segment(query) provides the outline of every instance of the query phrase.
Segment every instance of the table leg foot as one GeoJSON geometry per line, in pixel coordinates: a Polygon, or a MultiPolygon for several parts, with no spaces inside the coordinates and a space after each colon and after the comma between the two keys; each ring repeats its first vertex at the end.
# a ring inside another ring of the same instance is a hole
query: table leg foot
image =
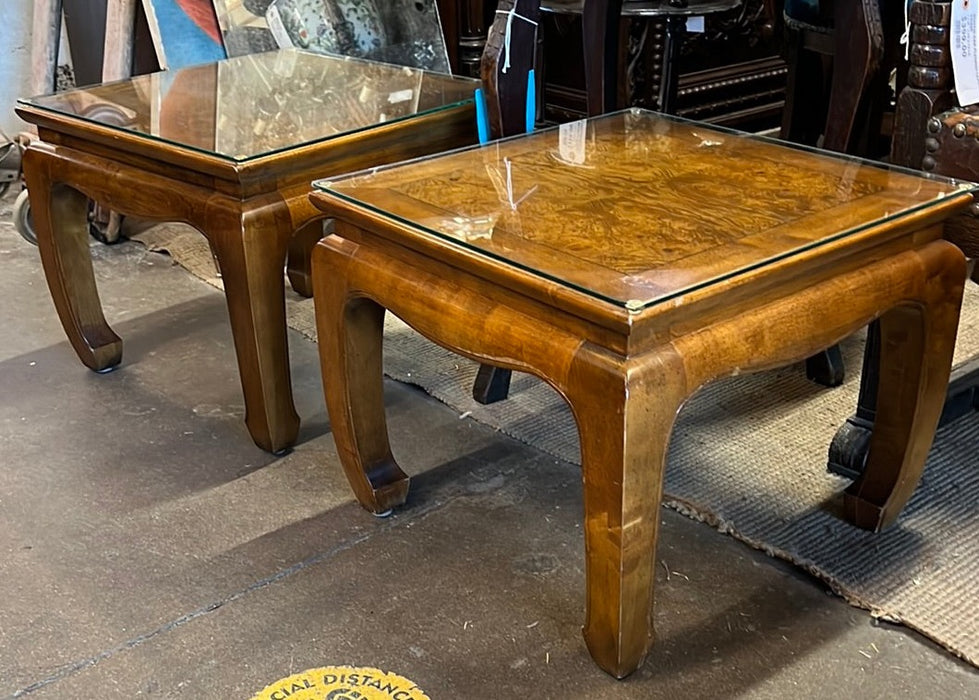
{"type": "Polygon", "coordinates": [[[72,346],[84,364],[94,371],[100,372],[118,365],[122,357],[122,341],[106,323],[97,290],[89,247],[88,198],[77,190],[53,181],[49,172],[49,163],[29,148],[23,158],[24,173],[30,195],[34,227],[47,284],[63,327],[72,346]]]}
{"type": "Polygon", "coordinates": [[[949,377],[965,275],[965,263],[962,254],[950,244],[934,244],[921,252],[922,262],[932,272],[921,299],[895,307],[880,317],[880,366],[876,416],[866,467],[861,475],[844,493],[844,506],[847,519],[859,527],[877,532],[894,521],[912,494],[920,478],[939,418],[949,377]]]}
{"type": "Polygon", "coordinates": [[[830,447],[827,467],[830,472],[852,480],[858,479],[865,469],[870,440],[873,428],[873,424],[862,419],[857,416],[851,416],[841,426],[834,435],[830,447]]]}
{"type": "Polygon", "coordinates": [[[837,344],[817,354],[806,359],[806,375],[809,380],[827,387],[836,387],[842,384],[845,378],[845,367],[840,346],[837,344]]]}
{"type": "Polygon", "coordinates": [[[329,270],[314,276],[317,330],[325,395],[333,433],[342,467],[358,501],[368,511],[380,516],[406,501],[410,480],[394,460],[389,443],[383,400],[383,378],[382,353],[384,308],[367,298],[348,299],[338,271],[329,270]]]}

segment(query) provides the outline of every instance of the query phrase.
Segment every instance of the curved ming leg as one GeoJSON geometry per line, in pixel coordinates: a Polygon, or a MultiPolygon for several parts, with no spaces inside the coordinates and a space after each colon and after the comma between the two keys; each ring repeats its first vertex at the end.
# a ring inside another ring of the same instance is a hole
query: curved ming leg
{"type": "Polygon", "coordinates": [[[930,261],[939,271],[927,289],[931,298],[891,309],[880,317],[880,359],[876,414],[866,467],[861,476],[846,490],[844,498],[846,517],[856,526],[877,531],[894,521],[910,497],[920,478],[942,408],[949,376],[958,321],[965,267],[961,253],[947,245],[944,256],[930,261]]]}
{"type": "Polygon", "coordinates": [[[46,164],[40,155],[28,149],[24,157],[24,174],[28,187],[38,246],[48,286],[61,322],[72,346],[84,364],[95,371],[104,371],[119,364],[122,356],[122,342],[105,321],[95,281],[89,247],[88,197],[64,184],[51,182],[46,164]]]}
{"type": "Polygon", "coordinates": [[[270,452],[281,453],[293,445],[298,434],[299,418],[293,403],[288,350],[283,276],[289,231],[275,225],[273,212],[261,211],[242,215],[227,211],[211,220],[207,234],[222,274],[246,408],[246,426],[257,445],[270,452]]]}
{"type": "Polygon", "coordinates": [[[668,365],[679,356],[653,352],[630,367],[616,367],[610,358],[584,347],[575,359],[566,394],[579,427],[584,482],[586,558],[586,621],[583,634],[591,655],[604,670],[620,679],[640,666],[653,640],[652,612],[655,554],[667,448],[673,421],[685,396],[681,367],[668,365]]]}
{"type": "MultiPolygon", "coordinates": [[[[360,504],[372,513],[381,514],[404,503],[410,481],[394,460],[389,443],[383,401],[382,348],[384,309],[369,299],[348,299],[342,268],[329,269],[328,274],[314,274],[316,319],[323,383],[332,429],[342,466],[360,504]]],[[[314,269],[319,269],[321,250],[316,248],[314,269]]]]}

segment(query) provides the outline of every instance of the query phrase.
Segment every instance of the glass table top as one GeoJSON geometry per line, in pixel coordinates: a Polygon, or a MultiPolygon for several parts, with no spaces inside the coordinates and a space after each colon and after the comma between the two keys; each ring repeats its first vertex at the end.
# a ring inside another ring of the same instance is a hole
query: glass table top
{"type": "Polygon", "coordinates": [[[977,186],[818,151],[789,146],[773,140],[639,110],[629,110],[489,144],[313,183],[317,189],[411,226],[416,231],[445,240],[635,312],[719,281],[935,205],[945,198],[976,190],[977,186]]]}
{"type": "MultiPolygon", "coordinates": [[[[444,72],[451,72],[436,0],[413,0],[409,2],[368,0],[265,0],[268,7],[260,21],[264,20],[279,47],[291,46],[312,51],[351,56],[444,72]]],[[[254,52],[245,40],[243,50],[235,50],[239,33],[248,27],[233,26],[235,13],[229,10],[233,0],[219,0],[217,6],[224,5],[225,46],[229,46],[228,55],[240,55],[254,52]]]]}
{"type": "Polygon", "coordinates": [[[478,80],[358,59],[288,49],[245,56],[88,87],[18,101],[33,108],[70,116],[239,162],[370,128],[378,123],[387,123],[471,102],[478,80]]]}

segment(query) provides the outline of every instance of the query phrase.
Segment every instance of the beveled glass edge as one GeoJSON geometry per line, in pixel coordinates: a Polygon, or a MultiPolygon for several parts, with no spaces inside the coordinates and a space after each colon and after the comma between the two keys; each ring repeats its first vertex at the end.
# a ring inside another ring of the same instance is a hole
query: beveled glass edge
{"type": "MultiPolygon", "coordinates": [[[[58,92],[17,99],[15,103],[63,118],[103,127],[112,131],[183,149],[229,163],[239,165],[287,152],[297,148],[310,146],[353,135],[384,125],[390,125],[422,115],[434,114],[475,102],[474,94],[463,99],[385,121],[371,124],[361,127],[244,157],[237,157],[154,135],[68,113],[33,101],[38,99],[57,96],[58,92]]],[[[341,59],[345,61],[389,66],[401,69],[406,67],[397,64],[337,54],[313,52],[295,48],[288,48],[247,55],[253,56],[290,51],[314,56],[341,59]]],[[[472,83],[474,90],[482,85],[481,79],[413,67],[406,68],[429,75],[444,77],[455,81],[472,83]]],[[[163,70],[113,81],[74,88],[72,90],[83,91],[97,87],[106,87],[156,75],[172,72],[163,70]]],[[[245,57],[228,57],[222,61],[245,57]]]]}
{"type": "MultiPolygon", "coordinates": [[[[930,208],[947,198],[958,194],[979,192],[979,183],[948,177],[860,157],[838,153],[800,144],[784,141],[777,138],[716,125],[636,107],[632,107],[586,119],[590,121],[630,114],[655,115],[675,122],[704,127],[734,136],[743,137],[835,159],[949,184],[955,189],[940,199],[932,199],[861,225],[852,227],[809,243],[738,268],[727,273],[712,276],[649,300],[617,299],[479,247],[469,245],[463,241],[329,188],[332,184],[467,151],[474,151],[509,141],[526,138],[529,134],[519,134],[481,144],[467,146],[385,165],[362,169],[331,178],[315,179],[311,185],[318,190],[412,228],[434,236],[441,241],[526,272],[533,276],[550,281],[635,314],[691,293],[823,246],[885,222],[890,222],[930,208]]],[[[559,124],[532,132],[538,134],[559,130],[559,124]]]]}
{"type": "MultiPolygon", "coordinates": [[[[631,107],[579,120],[592,122],[629,114],[654,116],[675,122],[713,130],[733,136],[742,137],[813,154],[819,156],[869,166],[881,170],[900,173],[952,185],[959,190],[970,191],[979,190],[979,182],[950,177],[862,157],[830,151],[811,146],[783,140],[773,136],[743,131],[732,128],[638,107],[631,107]]],[[[553,124],[529,133],[517,134],[490,141],[484,144],[472,144],[383,165],[364,168],[332,177],[316,179],[312,183],[313,187],[326,191],[332,183],[350,180],[372,174],[467,151],[473,151],[503,143],[523,139],[529,136],[559,131],[561,124],[553,124]]]]}
{"type": "Polygon", "coordinates": [[[782,140],[777,137],[758,133],[747,132],[720,125],[711,124],[677,116],[668,115],[640,109],[632,111],[651,112],[679,122],[704,126],[730,135],[745,136],[755,140],[786,147],[820,156],[832,158],[874,167],[880,170],[901,173],[938,182],[942,182],[958,186],[968,185],[974,188],[979,188],[979,181],[970,181],[915,169],[907,166],[903,166],[859,156],[831,151],[804,144],[782,140]]]}

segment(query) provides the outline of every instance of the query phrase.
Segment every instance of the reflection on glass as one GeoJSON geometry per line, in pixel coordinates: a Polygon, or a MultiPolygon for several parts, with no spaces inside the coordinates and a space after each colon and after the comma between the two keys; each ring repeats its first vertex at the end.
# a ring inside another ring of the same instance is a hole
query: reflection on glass
{"type": "Polygon", "coordinates": [[[280,47],[295,47],[321,52],[359,57],[449,73],[449,63],[435,0],[271,0],[265,15],[270,29],[280,47]]]}
{"type": "Polygon", "coordinates": [[[272,0],[213,0],[218,22],[221,29],[223,42],[227,56],[233,57],[265,52],[277,49],[277,44],[267,22],[265,14],[272,0]]]}
{"type": "Polygon", "coordinates": [[[740,271],[752,269],[854,233],[893,217],[928,207],[973,186],[849,158],[792,147],[766,139],[638,110],[631,110],[567,126],[315,184],[319,188],[409,224],[424,233],[458,242],[481,253],[635,311],[740,271]],[[491,235],[471,235],[473,221],[492,221],[491,235]]]}
{"type": "Polygon", "coordinates": [[[25,100],[27,104],[123,129],[236,160],[245,160],[299,145],[361,130],[370,126],[471,101],[477,80],[358,59],[314,54],[290,49],[229,59],[224,61],[138,77],[129,80],[25,100]]]}

